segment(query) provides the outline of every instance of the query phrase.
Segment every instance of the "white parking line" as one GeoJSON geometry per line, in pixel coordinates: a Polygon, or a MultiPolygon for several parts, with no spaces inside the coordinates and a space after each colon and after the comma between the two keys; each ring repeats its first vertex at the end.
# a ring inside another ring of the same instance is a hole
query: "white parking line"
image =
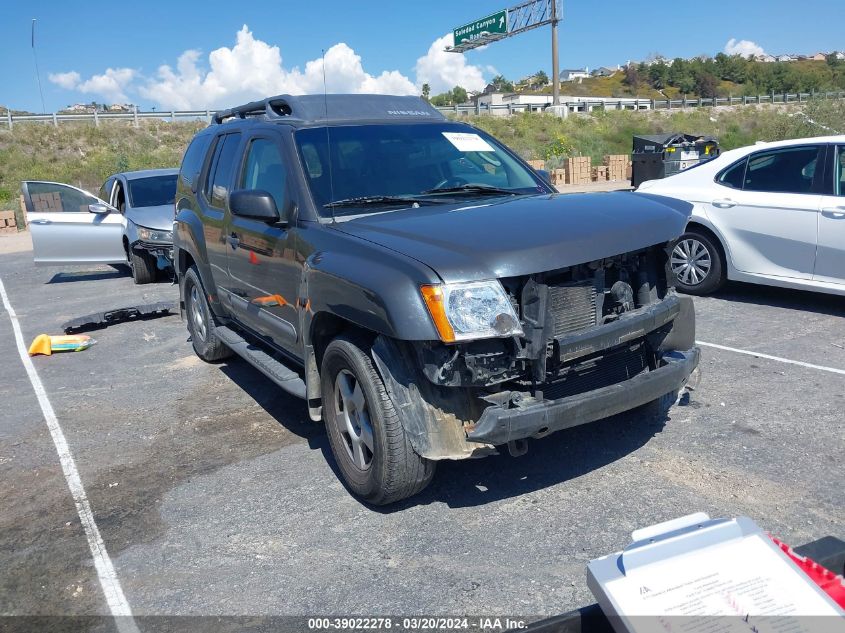
{"type": "Polygon", "coordinates": [[[2,280],[0,280],[0,296],[11,321],[20,357],[36,395],[55,446],[66,481],[71,493],[90,548],[99,580],[110,611],[115,620],[118,630],[122,633],[140,633],[120,584],[96,523],[83,485],[65,437],[43,385],[31,360],[24,342],[18,318],[10,303],[2,280]]]}
{"type": "Polygon", "coordinates": [[[696,341],[697,345],[703,346],[766,359],[784,363],[796,365],[808,368],[832,373],[841,375],[845,375],[845,370],[831,367],[817,365],[813,364],[780,357],[752,351],[735,348],[702,341],[696,341]]]}

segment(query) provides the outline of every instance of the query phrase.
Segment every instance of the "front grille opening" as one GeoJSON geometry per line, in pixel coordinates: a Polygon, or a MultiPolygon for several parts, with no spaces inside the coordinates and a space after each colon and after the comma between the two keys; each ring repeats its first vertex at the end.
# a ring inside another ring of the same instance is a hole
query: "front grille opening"
{"type": "Polygon", "coordinates": [[[625,381],[647,371],[649,367],[647,350],[645,342],[640,342],[633,345],[613,349],[598,355],[586,358],[562,369],[555,380],[542,386],[543,396],[547,399],[557,399],[591,391],[625,381]]]}
{"type": "Polygon", "coordinates": [[[579,283],[554,286],[549,286],[548,302],[549,312],[554,321],[553,335],[557,337],[584,329],[595,325],[597,316],[596,303],[597,294],[593,283],[579,283]]]}

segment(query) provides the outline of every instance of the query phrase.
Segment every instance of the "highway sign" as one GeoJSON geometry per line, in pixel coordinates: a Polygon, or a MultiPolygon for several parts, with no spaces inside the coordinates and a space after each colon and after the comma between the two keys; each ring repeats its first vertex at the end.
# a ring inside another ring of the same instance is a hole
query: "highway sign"
{"type": "Polygon", "coordinates": [[[508,10],[502,10],[488,16],[474,21],[454,29],[453,33],[454,37],[454,45],[457,46],[462,43],[484,38],[492,34],[506,35],[508,31],[508,10]]]}

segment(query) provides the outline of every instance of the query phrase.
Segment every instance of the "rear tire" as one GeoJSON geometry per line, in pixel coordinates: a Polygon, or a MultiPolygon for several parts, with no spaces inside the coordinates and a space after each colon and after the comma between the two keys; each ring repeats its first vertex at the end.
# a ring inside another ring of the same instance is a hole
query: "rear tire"
{"type": "Polygon", "coordinates": [[[129,247],[128,252],[128,260],[129,264],[135,284],[147,284],[156,280],[156,262],[148,253],[137,251],[129,247]]]}
{"type": "Polygon", "coordinates": [[[724,258],[720,247],[710,235],[693,229],[682,234],[673,246],[670,261],[670,265],[674,275],[677,289],[686,294],[699,296],[708,294],[718,291],[724,284],[726,279],[724,258]]]}
{"type": "Polygon", "coordinates": [[[215,362],[232,356],[232,351],[215,335],[215,319],[210,309],[196,268],[192,266],[184,275],[182,295],[185,302],[187,321],[187,328],[191,336],[192,345],[197,355],[206,362],[215,362]]]}
{"type": "Polygon", "coordinates": [[[436,462],[420,457],[413,449],[379,375],[372,363],[369,342],[358,336],[343,336],[329,343],[323,356],[321,372],[321,390],[324,418],[332,451],[343,479],[352,492],[365,501],[374,505],[386,505],[417,494],[429,484],[435,472],[436,462]]]}

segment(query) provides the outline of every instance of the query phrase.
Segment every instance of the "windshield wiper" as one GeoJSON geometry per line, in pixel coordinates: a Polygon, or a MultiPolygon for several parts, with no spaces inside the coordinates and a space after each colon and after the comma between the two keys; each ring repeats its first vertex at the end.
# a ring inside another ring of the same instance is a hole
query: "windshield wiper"
{"type": "Polygon", "coordinates": [[[430,201],[420,200],[414,197],[389,196],[383,195],[374,195],[370,196],[351,197],[327,203],[322,206],[326,208],[346,207],[364,205],[391,204],[434,204],[430,201]]]}
{"type": "Polygon", "coordinates": [[[427,190],[422,192],[423,194],[458,193],[466,193],[490,195],[520,195],[517,191],[479,184],[465,184],[459,186],[438,188],[427,190]]]}

